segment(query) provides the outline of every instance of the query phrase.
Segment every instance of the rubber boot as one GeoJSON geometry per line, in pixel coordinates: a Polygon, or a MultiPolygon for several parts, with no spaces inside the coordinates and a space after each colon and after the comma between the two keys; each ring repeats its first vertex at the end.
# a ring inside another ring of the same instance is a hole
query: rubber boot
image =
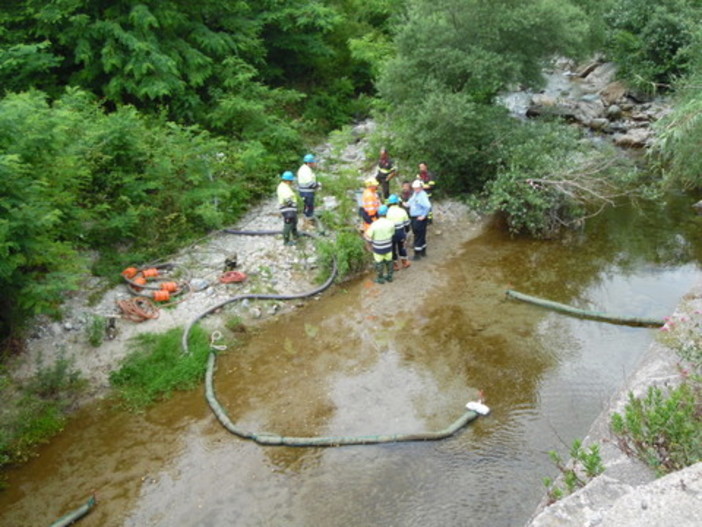
{"type": "Polygon", "coordinates": [[[385,280],[383,276],[384,262],[376,262],[375,264],[375,268],[377,275],[378,276],[374,279],[375,283],[381,284],[385,283],[385,280]]]}
{"type": "Polygon", "coordinates": [[[408,258],[402,258],[401,261],[402,268],[409,268],[411,265],[411,263],[408,258]]]}
{"type": "Polygon", "coordinates": [[[284,245],[294,245],[294,242],[292,242],[291,237],[293,229],[293,224],[291,223],[284,223],[283,231],[283,235],[284,245]]]}
{"type": "Polygon", "coordinates": [[[394,271],[398,271],[401,269],[400,262],[396,260],[393,263],[393,267],[394,271]]]}
{"type": "Polygon", "coordinates": [[[385,263],[384,261],[386,271],[385,280],[389,283],[393,281],[393,275],[394,271],[393,262],[391,261],[386,261],[385,263]]]}
{"type": "Polygon", "coordinates": [[[412,258],[413,261],[417,261],[421,259],[422,255],[422,251],[416,250],[415,249],[414,255],[412,258]]]}

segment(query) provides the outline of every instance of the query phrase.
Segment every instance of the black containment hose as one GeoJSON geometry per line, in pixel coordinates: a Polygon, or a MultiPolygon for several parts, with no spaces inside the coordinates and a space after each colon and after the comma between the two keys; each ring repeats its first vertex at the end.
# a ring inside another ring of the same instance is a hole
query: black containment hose
{"type": "MultiPolygon", "coordinates": [[[[206,373],[206,399],[213,412],[222,425],[231,433],[245,439],[249,439],[261,445],[274,446],[329,447],[415,441],[437,440],[446,438],[454,434],[468,423],[476,419],[480,414],[473,410],[468,410],[444,430],[418,433],[368,435],[364,436],[326,436],[304,437],[285,436],[264,432],[258,433],[242,429],[233,422],[217,399],[214,387],[214,375],[216,368],[216,354],[213,350],[209,355],[206,373]]],[[[259,294],[251,294],[239,295],[226,300],[206,310],[189,322],[184,331],[182,339],[182,348],[184,353],[189,353],[188,342],[190,332],[195,324],[204,317],[230,303],[246,299],[267,300],[291,300],[311,297],[324,291],[332,284],[337,275],[337,263],[334,259],[332,272],[327,280],[319,287],[310,291],[291,295],[259,294]]],[[[252,231],[224,230],[225,233],[243,235],[278,235],[281,231],[252,231]]]]}

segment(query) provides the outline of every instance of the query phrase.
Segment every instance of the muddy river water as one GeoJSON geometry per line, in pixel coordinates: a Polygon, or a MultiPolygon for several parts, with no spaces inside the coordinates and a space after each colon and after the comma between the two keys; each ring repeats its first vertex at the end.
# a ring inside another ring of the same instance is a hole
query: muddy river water
{"type": "Polygon", "coordinates": [[[84,410],[37,458],[9,475],[12,488],[0,493],[0,526],[43,526],[80,504],[96,489],[100,503],[79,525],[90,526],[515,526],[524,525],[544,493],[542,478],[556,474],[546,452],[554,449],[564,453],[574,438],[582,438],[609,398],[633,369],[654,337],[656,331],[575,319],[504,298],[508,288],[576,306],[632,316],[664,317],[700,277],[701,219],[691,213],[690,200],[680,199],[667,206],[623,207],[587,224],[585,230],[558,241],[515,240],[488,226],[468,241],[457,243],[448,231],[430,240],[429,258],[397,274],[394,284],[375,285],[367,277],[339,286],[264,327],[239,348],[220,356],[216,380],[217,394],[234,421],[250,429],[289,435],[350,435],[416,432],[443,429],[463,413],[465,404],[483,390],[492,412],[442,441],[331,448],[263,447],[230,435],[214,419],[200,390],[182,393],[138,416],[97,404],[84,410]]]}

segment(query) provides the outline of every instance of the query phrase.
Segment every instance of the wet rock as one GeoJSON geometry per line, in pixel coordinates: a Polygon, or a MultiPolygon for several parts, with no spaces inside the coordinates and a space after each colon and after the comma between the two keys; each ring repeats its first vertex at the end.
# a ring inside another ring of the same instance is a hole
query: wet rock
{"type": "Polygon", "coordinates": [[[610,123],[608,119],[600,117],[601,118],[596,118],[591,120],[588,125],[591,129],[601,131],[607,131],[610,123]]]}
{"type": "Polygon", "coordinates": [[[622,108],[615,104],[608,106],[605,113],[605,114],[608,119],[612,120],[616,120],[621,118],[623,114],[622,108]]]}
{"type": "Polygon", "coordinates": [[[627,93],[627,89],[620,81],[616,81],[609,84],[598,93],[606,105],[611,105],[623,101],[627,93]]]}
{"type": "Polygon", "coordinates": [[[582,66],[575,72],[578,77],[584,78],[594,71],[601,63],[599,60],[594,60],[587,63],[582,66]]]}
{"type": "Polygon", "coordinates": [[[584,77],[585,81],[582,89],[589,89],[599,93],[606,87],[613,82],[617,71],[617,66],[613,63],[607,62],[599,64],[584,77]]]}
{"type": "Polygon", "coordinates": [[[617,146],[627,148],[642,148],[648,146],[652,139],[652,131],[648,128],[639,127],[641,128],[634,128],[630,129],[625,133],[614,136],[614,142],[617,146]]]}
{"type": "Polygon", "coordinates": [[[201,291],[208,288],[210,284],[207,280],[198,278],[193,278],[189,283],[192,290],[193,291],[198,292],[196,291],[201,291]]]}

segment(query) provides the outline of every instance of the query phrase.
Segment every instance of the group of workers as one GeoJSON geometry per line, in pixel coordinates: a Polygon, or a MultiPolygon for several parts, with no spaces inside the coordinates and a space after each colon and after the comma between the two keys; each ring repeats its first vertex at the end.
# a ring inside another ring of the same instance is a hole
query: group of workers
{"type": "MultiPolygon", "coordinates": [[[[380,284],[393,281],[393,272],[410,266],[406,244],[408,232],[413,232],[413,261],[426,257],[427,243],[426,239],[427,227],[431,222],[432,207],[430,197],[435,185],[435,180],[426,163],[418,163],[418,173],[413,181],[403,181],[399,193],[391,193],[389,182],[397,176],[398,172],[386,148],[381,148],[376,176],[366,179],[358,211],[363,221],[362,232],[373,254],[377,276],[374,281],[380,284]]],[[[278,204],[284,222],[283,239],[285,245],[295,245],[298,236],[297,225],[297,199],[292,185],[297,177],[298,192],[303,203],[303,218],[306,226],[315,227],[315,192],[321,188],[315,173],[316,159],[313,154],[306,154],[296,176],[290,171],[283,172],[277,190],[278,204]]]]}

